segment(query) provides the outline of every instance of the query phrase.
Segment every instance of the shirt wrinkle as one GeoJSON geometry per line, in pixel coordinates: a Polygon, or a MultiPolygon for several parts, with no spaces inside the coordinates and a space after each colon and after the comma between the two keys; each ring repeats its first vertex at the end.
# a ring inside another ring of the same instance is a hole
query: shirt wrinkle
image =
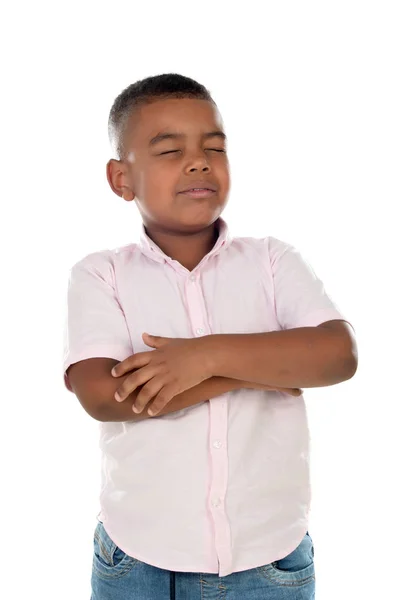
{"type": "MultiPolygon", "coordinates": [[[[100,422],[101,476],[99,518],[114,543],[130,556],[159,568],[175,571],[214,573],[224,576],[274,562],[293,551],[307,532],[311,497],[309,465],[309,435],[304,396],[294,398],[282,392],[240,389],[175,413],[131,423],[100,422]]],[[[145,331],[166,337],[198,337],[210,334],[270,331],[303,326],[316,326],[326,321],[345,318],[325,291],[323,284],[295,247],[276,238],[232,237],[225,220],[219,219],[219,236],[214,246],[192,273],[168,257],[150,240],[142,226],[139,243],[93,253],[75,264],[70,272],[63,360],[64,385],[71,391],[66,371],[73,362],[99,356],[122,361],[131,354],[148,350],[141,337],[145,331]]]]}

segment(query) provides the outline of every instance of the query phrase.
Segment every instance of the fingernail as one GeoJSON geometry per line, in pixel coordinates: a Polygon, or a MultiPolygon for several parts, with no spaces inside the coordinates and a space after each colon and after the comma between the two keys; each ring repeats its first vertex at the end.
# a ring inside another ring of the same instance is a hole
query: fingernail
{"type": "Polygon", "coordinates": [[[132,408],[134,412],[138,414],[140,413],[142,409],[141,410],[138,406],[134,405],[133,406],[132,408]]]}
{"type": "Polygon", "coordinates": [[[154,416],[156,413],[153,409],[149,408],[151,409],[148,409],[148,413],[150,416],[154,416]]]}
{"type": "Polygon", "coordinates": [[[112,376],[116,376],[116,372],[114,368],[113,368],[111,372],[112,376]]]}
{"type": "Polygon", "coordinates": [[[116,392],[114,398],[115,396],[116,401],[120,402],[121,400],[121,399],[120,395],[116,392]]]}

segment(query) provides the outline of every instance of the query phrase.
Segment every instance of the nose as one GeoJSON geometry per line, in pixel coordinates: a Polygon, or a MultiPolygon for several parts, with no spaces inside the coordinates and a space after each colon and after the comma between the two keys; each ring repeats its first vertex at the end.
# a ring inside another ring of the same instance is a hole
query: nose
{"type": "Polygon", "coordinates": [[[208,172],[210,171],[210,166],[206,156],[203,152],[198,154],[197,154],[188,161],[187,168],[188,173],[199,171],[208,172]]]}

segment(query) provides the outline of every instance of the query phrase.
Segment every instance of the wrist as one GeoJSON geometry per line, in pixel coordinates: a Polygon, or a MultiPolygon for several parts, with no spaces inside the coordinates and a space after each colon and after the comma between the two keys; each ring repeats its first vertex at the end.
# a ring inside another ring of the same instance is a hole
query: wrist
{"type": "Polygon", "coordinates": [[[201,338],[203,349],[203,359],[205,362],[205,366],[206,372],[208,372],[210,377],[222,376],[220,367],[222,350],[221,352],[221,335],[211,334],[213,335],[208,335],[201,338]]]}

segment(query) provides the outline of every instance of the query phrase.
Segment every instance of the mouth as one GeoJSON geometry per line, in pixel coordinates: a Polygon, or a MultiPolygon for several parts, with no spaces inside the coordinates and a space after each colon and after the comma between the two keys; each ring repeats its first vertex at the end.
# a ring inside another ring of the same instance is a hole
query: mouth
{"type": "Polygon", "coordinates": [[[218,187],[216,183],[204,178],[202,179],[190,180],[187,184],[186,188],[180,190],[180,193],[191,198],[209,198],[216,195],[218,187]]]}
{"type": "Polygon", "coordinates": [[[183,195],[188,196],[192,198],[208,198],[213,196],[216,195],[216,191],[208,188],[191,188],[193,189],[186,190],[180,193],[183,195]]]}

